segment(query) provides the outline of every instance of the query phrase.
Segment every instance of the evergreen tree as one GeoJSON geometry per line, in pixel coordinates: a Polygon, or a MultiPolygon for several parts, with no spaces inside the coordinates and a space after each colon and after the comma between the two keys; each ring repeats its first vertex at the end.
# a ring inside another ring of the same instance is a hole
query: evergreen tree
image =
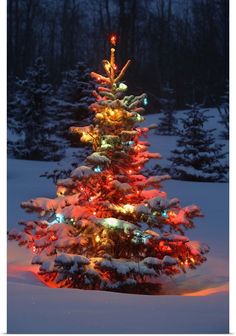
{"type": "MultiPolygon", "coordinates": [[[[62,136],[68,138],[68,131],[69,127],[80,123],[80,125],[91,121],[91,112],[89,111],[89,107],[95,100],[92,93],[95,88],[95,84],[90,75],[90,70],[83,62],[78,62],[72,70],[67,71],[63,73],[63,77],[62,82],[57,91],[57,94],[54,102],[57,109],[58,113],[57,115],[61,125],[60,131],[62,136]]],[[[74,142],[72,141],[74,146],[79,146],[76,137],[74,142]]]]}
{"type": "Polygon", "coordinates": [[[11,130],[20,136],[16,141],[9,141],[8,145],[8,149],[16,158],[36,160],[59,160],[63,154],[63,149],[61,144],[55,133],[55,125],[54,116],[52,112],[50,104],[53,92],[52,86],[48,82],[48,75],[47,70],[42,58],[40,57],[36,59],[33,67],[27,69],[25,79],[16,79],[14,93],[11,93],[8,106],[8,125],[11,130]]]}
{"type": "Polygon", "coordinates": [[[19,244],[32,249],[36,254],[32,262],[39,265],[40,276],[45,282],[49,281],[53,286],[141,293],[157,293],[160,287],[160,274],[171,276],[195,268],[206,260],[204,255],[209,249],[195,241],[190,241],[184,234],[185,229],[194,227],[193,218],[202,216],[200,209],[195,205],[181,207],[178,198],[168,199],[166,193],[161,190],[161,182],[170,178],[169,175],[146,177],[141,172],[146,162],[155,158],[160,158],[159,153],[149,153],[148,142],[140,140],[153,126],[141,128],[136,125],[145,119],[140,114],[144,112],[143,104],[146,98],[146,94],[125,96],[127,86],[121,81],[129,65],[129,60],[119,73],[115,63],[115,52],[116,36],[111,36],[111,59],[103,61],[105,76],[92,72],[91,76],[100,84],[96,92],[96,101],[90,107],[95,116],[95,125],[80,127],[71,127],[70,132],[80,134],[83,142],[92,144],[94,152],[86,158],[86,165],[75,168],[69,178],[57,181],[57,197],[53,199],[39,197],[20,204],[28,212],[37,212],[41,219],[20,222],[24,227],[23,231],[11,230],[8,238],[17,240],[19,244]]]}
{"type": "Polygon", "coordinates": [[[59,125],[58,130],[59,135],[64,139],[68,140],[72,147],[77,147],[76,152],[70,150],[67,154],[69,154],[51,171],[47,171],[40,176],[53,180],[55,184],[57,180],[60,179],[69,177],[71,172],[78,164],[83,162],[86,157],[91,153],[92,149],[90,148],[84,148],[83,144],[79,141],[81,139],[75,134],[69,134],[68,130],[70,126],[76,125],[79,121],[80,126],[91,121],[91,113],[88,107],[96,100],[92,94],[92,93],[95,88],[95,82],[90,75],[90,70],[83,62],[78,62],[75,67],[71,70],[64,72],[62,82],[57,91],[56,97],[53,101],[56,116],[59,125]]]}
{"type": "Polygon", "coordinates": [[[172,163],[172,167],[168,170],[172,177],[176,179],[196,181],[207,181],[211,182],[218,181],[222,182],[227,180],[228,165],[223,160],[228,155],[221,150],[225,146],[221,144],[215,144],[215,139],[213,135],[214,129],[208,130],[204,128],[205,124],[209,118],[205,113],[206,111],[202,110],[198,105],[194,104],[191,108],[191,110],[185,113],[186,117],[182,119],[183,129],[180,133],[180,137],[177,141],[177,149],[172,151],[172,157],[169,159],[172,163]]]}
{"type": "Polygon", "coordinates": [[[221,105],[217,107],[218,110],[221,118],[220,123],[224,126],[224,130],[222,131],[221,135],[223,139],[229,139],[229,81],[227,81],[226,84],[226,89],[224,94],[221,98],[221,105]]]}
{"type": "Polygon", "coordinates": [[[174,135],[177,133],[177,129],[176,124],[177,126],[177,121],[174,114],[175,112],[175,107],[176,101],[174,97],[174,90],[167,84],[163,89],[163,97],[158,99],[161,106],[161,111],[164,115],[159,119],[160,121],[158,125],[157,132],[157,134],[168,135],[174,135]]]}

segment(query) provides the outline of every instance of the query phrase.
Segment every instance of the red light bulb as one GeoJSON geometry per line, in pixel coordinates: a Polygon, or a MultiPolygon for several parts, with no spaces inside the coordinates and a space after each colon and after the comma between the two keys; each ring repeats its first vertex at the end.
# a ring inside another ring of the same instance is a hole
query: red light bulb
{"type": "Polygon", "coordinates": [[[117,36],[114,34],[113,34],[110,39],[111,44],[115,46],[117,42],[117,36]]]}

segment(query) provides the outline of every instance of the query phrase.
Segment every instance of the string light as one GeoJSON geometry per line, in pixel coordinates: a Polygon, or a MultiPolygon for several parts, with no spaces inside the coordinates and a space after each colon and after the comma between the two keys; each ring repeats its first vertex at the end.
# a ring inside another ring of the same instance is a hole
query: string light
{"type": "Polygon", "coordinates": [[[110,39],[111,44],[115,46],[117,42],[117,36],[114,34],[113,34],[110,39]]]}
{"type": "Polygon", "coordinates": [[[57,240],[57,237],[54,235],[53,234],[50,238],[51,241],[53,241],[57,240]]]}
{"type": "Polygon", "coordinates": [[[63,214],[57,213],[56,215],[56,219],[58,223],[62,223],[63,222],[65,218],[63,214]]]}
{"type": "Polygon", "coordinates": [[[125,214],[127,212],[132,213],[134,210],[134,206],[129,204],[127,204],[123,206],[123,209],[125,210],[125,214]]]}
{"type": "Polygon", "coordinates": [[[168,218],[168,214],[166,210],[165,210],[161,211],[161,213],[162,217],[167,218],[168,218]]]}
{"type": "Polygon", "coordinates": [[[51,225],[60,223],[64,223],[65,222],[65,218],[63,214],[58,213],[54,213],[56,214],[53,214],[50,218],[48,223],[51,225]]]}
{"type": "Polygon", "coordinates": [[[143,101],[143,102],[145,106],[148,105],[148,100],[146,96],[143,101]]]}
{"type": "Polygon", "coordinates": [[[172,211],[168,211],[168,215],[172,217],[176,217],[177,215],[174,211],[170,210],[172,211]]]}
{"type": "Polygon", "coordinates": [[[95,238],[95,240],[97,243],[101,240],[98,234],[95,238]]]}
{"type": "Polygon", "coordinates": [[[119,90],[122,91],[126,91],[128,87],[127,86],[126,84],[122,83],[120,83],[119,86],[119,90]]]}
{"type": "Polygon", "coordinates": [[[98,166],[94,168],[94,171],[98,173],[100,173],[102,170],[103,169],[99,166],[98,166]]]}

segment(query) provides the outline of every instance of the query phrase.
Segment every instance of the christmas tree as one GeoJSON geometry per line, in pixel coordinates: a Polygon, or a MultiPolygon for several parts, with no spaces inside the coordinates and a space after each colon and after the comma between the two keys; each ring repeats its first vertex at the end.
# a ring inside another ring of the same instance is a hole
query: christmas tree
{"type": "Polygon", "coordinates": [[[91,75],[99,84],[95,94],[96,100],[90,107],[95,115],[95,126],[72,127],[69,131],[81,135],[81,141],[93,144],[93,153],[87,157],[87,164],[73,169],[70,178],[57,181],[57,197],[53,199],[45,198],[32,199],[20,205],[28,212],[36,212],[41,217],[37,220],[23,221],[19,222],[24,227],[23,231],[12,230],[9,234],[9,239],[16,239],[18,243],[32,249],[35,254],[32,263],[40,265],[39,274],[42,280],[52,286],[130,292],[135,293],[157,293],[160,287],[160,276],[164,274],[170,276],[195,268],[206,260],[205,255],[209,248],[195,241],[190,241],[184,234],[184,230],[194,227],[193,218],[203,216],[197,205],[181,207],[178,198],[168,199],[166,193],[161,190],[161,182],[170,178],[168,175],[146,177],[141,173],[145,163],[152,159],[160,159],[160,154],[148,152],[149,143],[141,139],[153,126],[141,128],[136,125],[145,119],[141,115],[144,111],[147,98],[144,93],[139,96],[125,95],[128,86],[121,81],[131,61],[129,60],[119,72],[115,60],[116,35],[111,36],[111,59],[103,61],[105,76],[92,71],[91,75]]]}
{"type": "Polygon", "coordinates": [[[172,166],[168,171],[174,178],[183,180],[217,182],[215,181],[223,182],[227,181],[228,165],[222,160],[226,160],[226,153],[222,151],[224,145],[215,143],[215,139],[213,133],[215,129],[204,129],[205,125],[209,118],[206,114],[207,110],[202,110],[197,104],[191,105],[191,110],[185,113],[186,117],[182,119],[183,129],[180,133],[180,137],[177,141],[177,148],[179,148],[172,151],[172,156],[169,160],[172,162],[172,166]]]}

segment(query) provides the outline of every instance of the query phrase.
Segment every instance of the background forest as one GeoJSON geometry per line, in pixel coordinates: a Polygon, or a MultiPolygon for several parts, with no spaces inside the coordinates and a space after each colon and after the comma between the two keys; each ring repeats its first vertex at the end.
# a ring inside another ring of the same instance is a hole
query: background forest
{"type": "Polygon", "coordinates": [[[126,59],[131,58],[133,63],[127,75],[127,81],[132,92],[141,92],[143,87],[150,96],[149,112],[153,112],[152,107],[158,108],[157,96],[161,96],[163,88],[167,83],[174,89],[176,96],[176,108],[183,108],[187,102],[195,101],[209,105],[213,105],[220,102],[220,98],[224,92],[229,70],[228,65],[228,19],[229,5],[228,0],[88,0],[8,0],[8,64],[9,86],[13,84],[16,76],[24,76],[25,70],[32,65],[37,57],[42,56],[49,70],[49,78],[52,84],[59,85],[64,71],[71,69],[79,61],[86,62],[93,69],[98,69],[99,60],[108,54],[107,36],[112,32],[116,32],[119,37],[119,64],[123,64],[126,59]]]}

